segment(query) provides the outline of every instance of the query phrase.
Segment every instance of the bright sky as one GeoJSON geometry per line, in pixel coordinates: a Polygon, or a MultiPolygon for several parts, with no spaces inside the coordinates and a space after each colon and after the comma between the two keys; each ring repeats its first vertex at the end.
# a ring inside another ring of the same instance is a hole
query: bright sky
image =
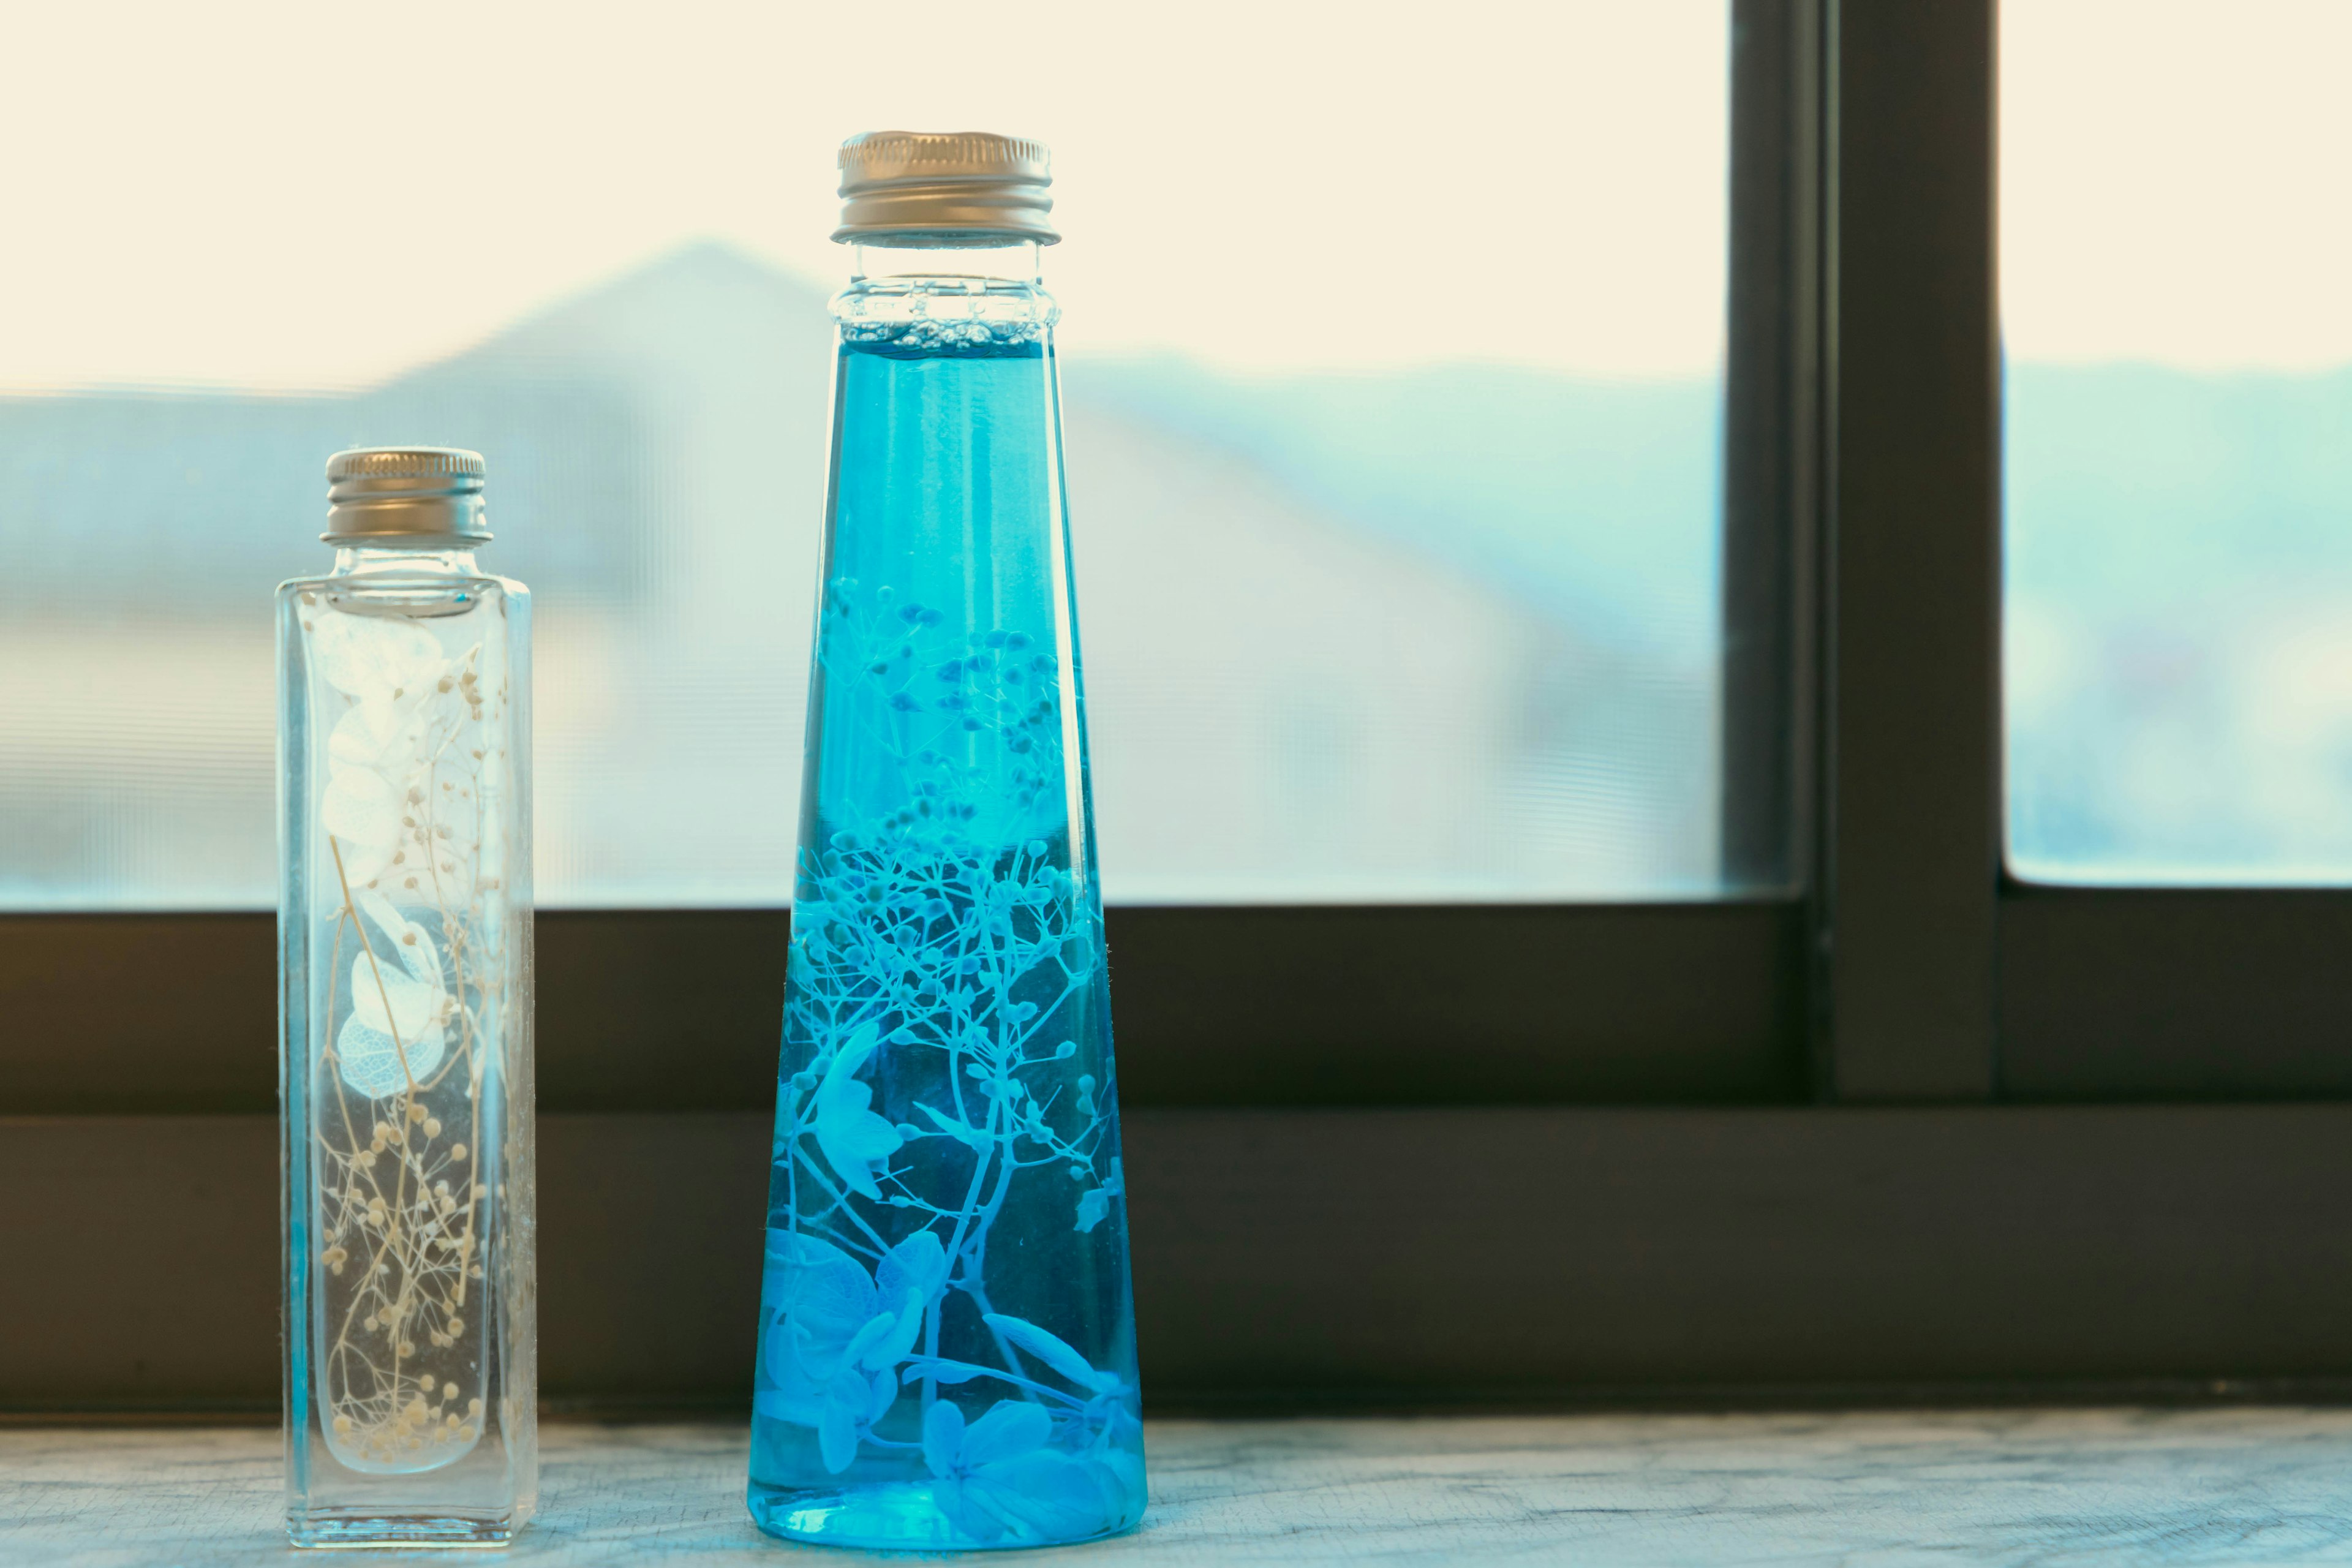
{"type": "Polygon", "coordinates": [[[465,345],[538,307],[700,237],[724,238],[832,288],[846,257],[832,245],[835,146],[849,132],[881,128],[1008,130],[1053,146],[1063,244],[1047,261],[1075,349],[1175,349],[1234,367],[1297,367],[1496,357],[1614,374],[1688,374],[1712,367],[1722,339],[1727,37],[1723,0],[1193,0],[1171,7],[1046,0],[1011,8],[907,0],[870,8],[702,1],[336,5],[310,0],[82,4],[17,6],[0,60],[0,130],[8,238],[0,247],[0,383],[21,387],[163,381],[293,388],[362,384],[465,345]]]}
{"type": "Polygon", "coordinates": [[[2352,361],[2352,2],[2322,0],[2011,0],[2001,7],[2001,281],[2006,346],[2013,358],[2085,361],[2140,358],[2195,367],[2311,368],[2352,361]]]}

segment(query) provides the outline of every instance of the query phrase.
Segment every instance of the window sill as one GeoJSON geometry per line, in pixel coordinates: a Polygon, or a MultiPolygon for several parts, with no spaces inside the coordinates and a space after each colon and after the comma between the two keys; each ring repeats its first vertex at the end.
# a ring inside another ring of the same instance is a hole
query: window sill
{"type": "MultiPolygon", "coordinates": [[[[1155,1422],[1150,1429],[1153,1504],[1139,1532],[1095,1550],[1088,1561],[1181,1564],[1603,1561],[1618,1564],[1759,1561],[1812,1563],[1922,1553],[1955,1566],[2048,1557],[2161,1556],[2168,1563],[2234,1564],[2342,1545],[2341,1478],[2352,1458],[2352,1411],[2088,1409],[2007,1412],[1562,1415],[1531,1417],[1155,1422]]],[[[170,1560],[225,1567],[283,1562],[278,1435],[256,1427],[0,1429],[0,1517],[10,1518],[10,1561],[57,1568],[170,1560]]],[[[604,1426],[557,1422],[544,1430],[542,1510],[511,1557],[548,1564],[776,1563],[743,1512],[744,1425],[604,1426]]]]}

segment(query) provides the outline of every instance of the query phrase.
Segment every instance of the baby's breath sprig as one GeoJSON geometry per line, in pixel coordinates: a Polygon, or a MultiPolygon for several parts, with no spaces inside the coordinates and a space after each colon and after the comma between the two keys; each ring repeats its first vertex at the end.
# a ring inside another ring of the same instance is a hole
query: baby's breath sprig
{"type": "Polygon", "coordinates": [[[490,1310],[488,1248],[495,1130],[485,1121],[485,1085],[495,1080],[506,994],[503,931],[488,908],[499,879],[484,873],[486,835],[496,831],[487,787],[502,755],[493,735],[506,719],[506,683],[486,690],[478,646],[451,661],[419,629],[390,620],[322,612],[304,628],[324,636],[327,681],[349,701],[335,732],[356,737],[335,752],[340,808],[322,813],[322,836],[337,878],[312,1089],[316,1337],[312,1358],[326,1431],[340,1458],[362,1470],[415,1471],[447,1463],[469,1449],[485,1428],[490,1310]]]}

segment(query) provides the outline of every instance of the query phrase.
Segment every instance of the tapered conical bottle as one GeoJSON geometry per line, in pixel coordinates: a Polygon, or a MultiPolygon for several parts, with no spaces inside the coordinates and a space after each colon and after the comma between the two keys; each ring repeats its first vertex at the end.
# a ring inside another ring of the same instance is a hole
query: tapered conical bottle
{"type": "Polygon", "coordinates": [[[1045,149],[1010,137],[880,132],[844,145],[842,240],[855,246],[855,279],[838,298],[832,486],[825,522],[757,1357],[749,1507],[768,1533],[845,1545],[933,1551],[1073,1542],[1126,1531],[1141,1518],[1145,1487],[1117,1098],[1052,341],[1057,308],[1038,282],[1041,246],[1053,242],[1045,149]]]}

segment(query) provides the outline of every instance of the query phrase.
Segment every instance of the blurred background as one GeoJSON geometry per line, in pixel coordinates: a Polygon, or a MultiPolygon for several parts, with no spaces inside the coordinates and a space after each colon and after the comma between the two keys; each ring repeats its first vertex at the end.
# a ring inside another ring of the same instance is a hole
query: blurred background
{"type": "Polygon", "coordinates": [[[2352,56],[2352,8],[2326,0],[2267,0],[2219,13],[2181,1],[2026,0],[2000,15],[2000,290],[2006,345],[2006,690],[2011,867],[2031,879],[2105,883],[2339,883],[2352,879],[2352,211],[2343,196],[2352,110],[2336,63],[2352,56]]]}
{"type": "Polygon", "coordinates": [[[415,5],[393,26],[352,9],[247,4],[219,15],[111,5],[31,17],[0,69],[0,140],[27,150],[0,289],[0,901],[24,909],[259,907],[274,898],[269,587],[321,569],[322,459],[350,443],[443,442],[485,452],[496,542],[482,559],[537,590],[540,888],[550,905],[779,904],[788,900],[826,435],[836,144],[867,128],[1004,129],[1055,149],[1069,460],[1107,890],[1118,901],[1623,898],[1716,892],[1718,372],[1724,318],[1727,24],[1721,3],[1360,11],[1352,26],[1216,0],[1173,16],[1055,2],[1008,15],[922,3],[822,27],[789,6],[415,5]],[[1473,240],[1469,217],[1506,210],[1509,244],[1473,240]],[[1531,205],[1528,155],[1553,174],[1531,205]]]}
{"type": "MultiPolygon", "coordinates": [[[[0,309],[0,908],[261,908],[274,889],[270,586],[324,566],[322,459],[353,443],[464,444],[489,458],[494,567],[539,592],[540,887],[551,905],[779,905],[788,898],[825,435],[835,145],[866,128],[1003,129],[1055,148],[1069,461],[1107,891],[1118,902],[1680,900],[1759,891],[1722,870],[1720,500],[1728,26],[1720,0],[1356,7],[1349,26],[1220,0],[1171,15],[1049,2],[1008,16],[919,2],[869,24],[693,0],[664,8],[412,5],[395,26],[356,10],[250,2],[225,16],[150,5],[54,7],[18,18],[0,73],[0,140],[16,150],[0,309]]],[[[2352,47],[2352,9],[2279,0],[2219,36],[2189,5],[2047,0],[2003,12],[2001,261],[2007,363],[2009,782],[2012,868],[2055,881],[2328,881],[2352,874],[2352,237],[2335,166],[2352,113],[2329,72],[2352,47]]]]}

